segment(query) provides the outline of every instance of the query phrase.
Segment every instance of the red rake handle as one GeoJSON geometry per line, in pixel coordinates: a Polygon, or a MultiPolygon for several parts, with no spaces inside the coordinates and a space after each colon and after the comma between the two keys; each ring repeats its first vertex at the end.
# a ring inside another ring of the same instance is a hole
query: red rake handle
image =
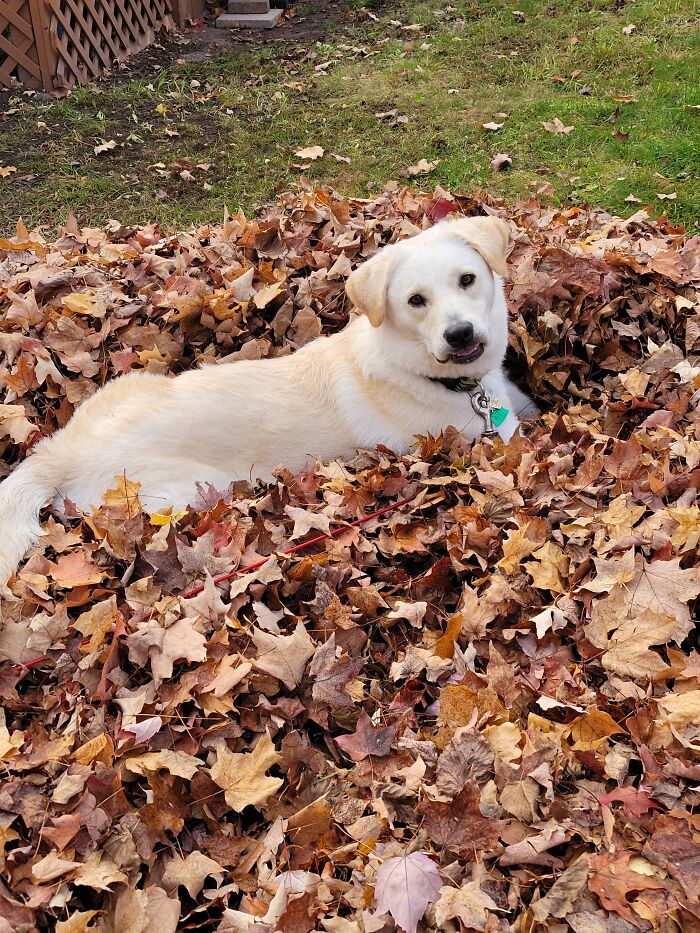
{"type": "MultiPolygon", "coordinates": [[[[313,538],[280,552],[280,556],[289,556],[308,548],[323,541],[337,536],[349,528],[362,525],[413,501],[413,497],[408,497],[373,512],[361,518],[313,538]]],[[[271,558],[267,556],[245,567],[235,569],[212,579],[215,585],[231,579],[241,574],[247,573],[261,567],[271,558]]],[[[29,669],[47,660],[45,656],[17,665],[17,669],[29,669]]],[[[187,599],[194,597],[205,589],[205,584],[201,584],[183,593],[182,598],[187,599]]],[[[144,620],[149,620],[159,613],[153,609],[144,616],[144,620]]],[[[90,640],[85,638],[84,643],[90,640]]]]}

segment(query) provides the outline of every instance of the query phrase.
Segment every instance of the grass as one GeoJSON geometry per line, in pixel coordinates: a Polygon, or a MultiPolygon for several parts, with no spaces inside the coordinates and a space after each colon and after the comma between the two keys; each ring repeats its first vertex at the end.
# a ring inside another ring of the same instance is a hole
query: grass
{"type": "Polygon", "coordinates": [[[460,192],[484,189],[512,200],[537,192],[555,202],[592,203],[625,215],[647,205],[696,231],[700,226],[700,23],[695,0],[553,0],[549,3],[519,0],[526,19],[519,23],[505,2],[385,3],[366,3],[375,16],[328,35],[313,47],[266,46],[196,64],[174,65],[156,76],[77,89],[65,100],[48,103],[15,95],[8,107],[18,109],[0,125],[0,164],[18,169],[0,182],[3,211],[0,227],[9,232],[20,215],[29,224],[53,225],[74,212],[80,222],[157,222],[178,226],[221,218],[224,206],[251,211],[297,183],[301,174],[336,186],[348,195],[365,196],[422,159],[438,162],[433,172],[411,183],[428,189],[439,183],[460,192]],[[327,154],[302,171],[295,149],[320,144],[327,154]],[[497,151],[512,155],[512,169],[496,174],[489,165],[497,151]],[[557,117],[573,130],[568,135],[547,133],[542,124],[557,117]],[[397,124],[375,114],[394,110],[409,121],[397,124]],[[112,139],[118,146],[96,156],[94,147],[112,139]],[[504,123],[496,132],[481,129],[482,122],[504,123]]]}

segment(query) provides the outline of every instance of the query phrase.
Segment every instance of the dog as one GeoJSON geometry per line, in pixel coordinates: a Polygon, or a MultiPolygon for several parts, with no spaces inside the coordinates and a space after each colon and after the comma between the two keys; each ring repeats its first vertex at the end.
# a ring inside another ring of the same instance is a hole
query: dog
{"type": "Polygon", "coordinates": [[[197,483],[211,483],[219,490],[237,479],[268,478],[280,463],[295,473],[310,461],[349,457],[358,449],[384,445],[401,454],[409,449],[416,435],[437,434],[452,424],[471,440],[496,429],[506,441],[518,427],[518,416],[535,412],[532,401],[505,376],[503,366],[508,334],[508,314],[504,296],[508,234],[507,224],[492,216],[445,220],[416,236],[385,247],[351,273],[346,284],[347,294],[360,314],[338,334],[314,340],[289,356],[212,365],[171,377],[144,372],[128,374],[107,384],[82,404],[65,427],[43,440],[0,486],[0,584],[6,583],[31,545],[42,535],[38,512],[51,500],[57,508],[65,498],[88,511],[121,474],[141,484],[139,497],[147,512],[185,508],[195,495],[197,483]]]}

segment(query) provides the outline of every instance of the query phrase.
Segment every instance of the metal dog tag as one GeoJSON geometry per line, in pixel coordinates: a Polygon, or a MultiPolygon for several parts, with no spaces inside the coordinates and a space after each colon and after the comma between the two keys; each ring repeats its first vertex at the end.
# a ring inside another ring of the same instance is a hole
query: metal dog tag
{"type": "Polygon", "coordinates": [[[487,436],[492,436],[498,433],[494,427],[492,413],[491,398],[479,383],[478,389],[471,397],[473,410],[484,420],[484,429],[483,434],[487,436]]]}

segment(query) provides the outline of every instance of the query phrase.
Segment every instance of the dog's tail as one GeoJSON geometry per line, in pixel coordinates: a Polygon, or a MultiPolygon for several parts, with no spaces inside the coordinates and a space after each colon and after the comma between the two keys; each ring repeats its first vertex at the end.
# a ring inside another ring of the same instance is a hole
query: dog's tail
{"type": "Polygon", "coordinates": [[[0,485],[0,588],[5,586],[29,548],[42,534],[39,516],[40,509],[55,495],[56,488],[62,477],[57,475],[56,462],[42,455],[41,451],[21,463],[0,485]]]}

